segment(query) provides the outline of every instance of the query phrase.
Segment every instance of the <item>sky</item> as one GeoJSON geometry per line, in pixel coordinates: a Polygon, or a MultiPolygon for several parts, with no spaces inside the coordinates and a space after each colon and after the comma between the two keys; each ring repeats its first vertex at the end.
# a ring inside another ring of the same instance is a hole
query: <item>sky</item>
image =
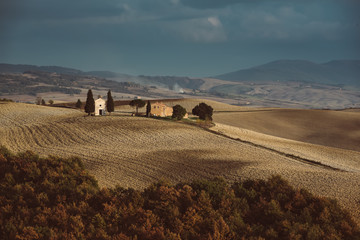
{"type": "Polygon", "coordinates": [[[0,63],[45,65],[70,67],[85,71],[106,70],[135,75],[159,75],[200,77],[217,75],[250,67],[281,59],[302,59],[320,63],[338,59],[360,59],[360,0],[354,0],[150,0],[0,0],[0,63]]]}

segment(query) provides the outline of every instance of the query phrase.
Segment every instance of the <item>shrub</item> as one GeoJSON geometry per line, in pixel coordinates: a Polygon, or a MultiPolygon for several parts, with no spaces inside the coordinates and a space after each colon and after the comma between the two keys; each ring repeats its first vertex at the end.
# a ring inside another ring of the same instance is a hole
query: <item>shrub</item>
{"type": "Polygon", "coordinates": [[[78,99],[75,106],[77,108],[81,108],[82,107],[82,103],[80,99],[78,99]]]}
{"type": "Polygon", "coordinates": [[[294,189],[285,180],[278,176],[274,176],[267,180],[249,180],[229,185],[222,177],[211,180],[197,180],[189,184],[180,183],[175,186],[164,182],[155,183],[141,191],[119,187],[99,189],[96,180],[88,174],[79,158],[70,158],[66,159],[55,157],[42,158],[30,151],[15,155],[0,145],[0,239],[175,239],[232,239],[360,239],[360,230],[348,213],[340,208],[336,201],[330,199],[315,197],[307,191],[294,189]]]}
{"type": "Polygon", "coordinates": [[[172,118],[174,118],[178,120],[180,120],[185,116],[187,112],[185,108],[184,108],[180,105],[176,105],[173,107],[173,111],[172,118]]]}
{"type": "Polygon", "coordinates": [[[205,103],[200,103],[199,105],[195,106],[192,110],[192,114],[195,115],[199,116],[199,119],[212,121],[213,109],[213,108],[205,103]]]}

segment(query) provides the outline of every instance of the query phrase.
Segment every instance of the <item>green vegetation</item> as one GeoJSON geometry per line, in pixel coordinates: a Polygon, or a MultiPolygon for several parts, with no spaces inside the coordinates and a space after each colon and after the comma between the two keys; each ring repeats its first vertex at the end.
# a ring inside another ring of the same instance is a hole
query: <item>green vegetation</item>
{"type": "Polygon", "coordinates": [[[203,120],[207,120],[212,121],[213,109],[213,108],[205,103],[200,103],[199,105],[195,106],[192,110],[192,114],[195,115],[199,116],[199,119],[203,120]]]}
{"type": "Polygon", "coordinates": [[[111,93],[110,89],[107,94],[107,100],[106,105],[107,111],[110,115],[112,111],[113,113],[114,111],[114,103],[111,93]]]}
{"type": "Polygon", "coordinates": [[[88,113],[89,116],[90,114],[95,112],[95,102],[93,96],[92,90],[90,89],[89,89],[87,94],[87,98],[84,109],[85,109],[85,112],[88,113]]]}
{"type": "Polygon", "coordinates": [[[176,105],[173,107],[173,111],[172,118],[174,118],[178,120],[184,119],[183,118],[186,114],[187,112],[185,108],[184,108],[180,105],[176,105]]]}
{"type": "Polygon", "coordinates": [[[210,180],[198,180],[188,184],[182,183],[172,186],[164,182],[155,183],[142,191],[118,187],[110,189],[98,187],[96,180],[87,173],[80,159],[76,158],[65,159],[56,157],[41,158],[30,151],[14,155],[4,148],[0,148],[0,239],[160,239],[272,239],[360,239],[360,231],[347,212],[341,209],[336,201],[324,198],[315,197],[305,190],[295,190],[279,176],[274,176],[267,180],[249,180],[228,185],[221,177],[210,180]]]}
{"type": "Polygon", "coordinates": [[[136,99],[132,100],[129,104],[130,106],[135,107],[136,107],[136,115],[138,115],[138,108],[140,108],[144,107],[146,103],[141,99],[136,99]]]}

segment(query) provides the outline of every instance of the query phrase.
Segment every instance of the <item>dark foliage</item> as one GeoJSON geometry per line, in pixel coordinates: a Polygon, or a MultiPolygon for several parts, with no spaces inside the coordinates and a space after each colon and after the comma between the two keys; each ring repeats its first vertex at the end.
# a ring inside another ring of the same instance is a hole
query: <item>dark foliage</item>
{"type": "Polygon", "coordinates": [[[112,111],[113,113],[114,111],[114,103],[111,93],[110,89],[107,94],[107,100],[106,104],[107,112],[109,112],[110,115],[112,111]]]}
{"type": "Polygon", "coordinates": [[[146,110],[146,117],[149,117],[151,112],[151,104],[149,100],[147,101],[146,110]]]}
{"type": "Polygon", "coordinates": [[[205,120],[209,120],[212,121],[213,109],[213,108],[205,103],[200,103],[199,105],[195,106],[192,110],[192,114],[195,115],[199,116],[199,119],[205,120]]]}
{"type": "Polygon", "coordinates": [[[129,104],[130,106],[135,107],[136,107],[136,115],[138,115],[138,108],[140,108],[144,107],[146,103],[141,99],[136,99],[132,100],[129,104]]]}
{"type": "Polygon", "coordinates": [[[87,95],[87,97],[84,109],[85,109],[85,112],[88,113],[89,116],[90,114],[95,112],[95,102],[93,96],[92,90],[90,89],[89,88],[87,95]]]}
{"type": "Polygon", "coordinates": [[[0,148],[0,239],[155,239],[187,239],[191,240],[214,239],[360,239],[360,229],[345,211],[340,208],[336,201],[324,198],[315,197],[307,191],[294,189],[279,176],[274,176],[267,180],[252,180],[237,182],[230,186],[221,177],[210,180],[200,180],[187,184],[182,183],[175,186],[162,182],[154,184],[142,191],[118,187],[110,189],[106,188],[99,189],[96,180],[86,172],[82,163],[78,158],[63,159],[55,157],[41,158],[30,151],[14,155],[4,148],[0,148]]]}
{"type": "Polygon", "coordinates": [[[178,120],[180,120],[184,117],[187,112],[185,108],[184,108],[180,105],[176,105],[173,107],[173,111],[172,118],[174,118],[178,120]]]}
{"type": "Polygon", "coordinates": [[[41,100],[41,105],[46,105],[46,103],[44,99],[41,100]]]}
{"type": "Polygon", "coordinates": [[[80,99],[79,98],[75,105],[76,108],[81,108],[82,107],[82,103],[80,99]]]}

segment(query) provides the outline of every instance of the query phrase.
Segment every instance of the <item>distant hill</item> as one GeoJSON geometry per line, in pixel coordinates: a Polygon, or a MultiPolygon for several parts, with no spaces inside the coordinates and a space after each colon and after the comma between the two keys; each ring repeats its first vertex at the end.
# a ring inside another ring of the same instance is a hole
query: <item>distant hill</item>
{"type": "Polygon", "coordinates": [[[319,64],[303,60],[278,60],[280,61],[275,61],[262,65],[216,76],[215,78],[232,81],[255,81],[260,82],[273,81],[299,81],[338,85],[340,84],[354,86],[360,86],[360,60],[341,60],[331,61],[323,64],[319,64]]]}
{"type": "Polygon", "coordinates": [[[87,72],[76,69],[57,66],[38,66],[34,65],[14,64],[8,64],[0,63],[0,73],[22,73],[28,71],[37,71],[53,73],[64,74],[72,75],[93,76],[103,78],[129,77],[131,76],[129,75],[108,71],[89,71],[87,72]]]}
{"type": "Polygon", "coordinates": [[[205,82],[200,79],[192,79],[188,77],[162,76],[133,76],[125,74],[109,71],[90,71],[86,72],[79,70],[75,69],[56,66],[38,66],[34,65],[14,64],[0,64],[0,73],[23,73],[29,71],[45,72],[62,74],[82,76],[92,76],[101,78],[105,78],[111,80],[119,82],[134,82],[139,84],[148,85],[155,85],[168,86],[169,89],[173,90],[178,91],[177,88],[184,88],[197,89],[205,82]]]}
{"type": "Polygon", "coordinates": [[[81,75],[85,73],[81,71],[76,69],[62,67],[56,66],[38,66],[34,65],[14,64],[6,64],[0,63],[0,73],[22,73],[26,71],[36,71],[51,72],[55,72],[61,74],[66,74],[81,75]]]}
{"type": "MultiPolygon", "coordinates": [[[[28,70],[21,73],[12,72],[8,73],[0,73],[0,96],[17,95],[25,95],[36,96],[40,93],[45,93],[58,92],[71,95],[76,94],[80,94],[82,90],[86,90],[90,88],[107,90],[110,89],[115,92],[129,93],[133,93],[137,94],[146,92],[143,86],[136,83],[126,82],[118,82],[102,78],[91,76],[85,76],[77,74],[68,74],[56,72],[57,73],[37,70],[28,70]]],[[[63,68],[56,67],[56,69],[61,69],[63,68]]],[[[22,66],[16,69],[24,68],[22,66]]]]}

